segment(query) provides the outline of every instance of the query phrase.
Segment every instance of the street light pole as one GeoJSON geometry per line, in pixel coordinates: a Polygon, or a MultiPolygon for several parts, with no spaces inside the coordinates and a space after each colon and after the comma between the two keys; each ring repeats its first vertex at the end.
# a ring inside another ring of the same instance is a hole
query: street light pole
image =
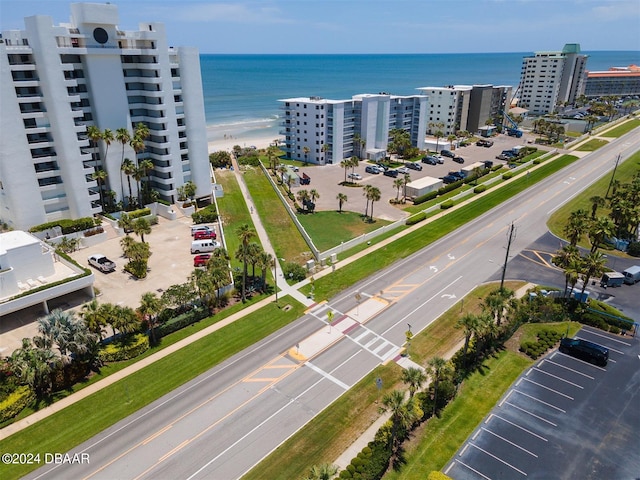
{"type": "Polygon", "coordinates": [[[274,283],[275,297],[275,301],[277,307],[278,305],[278,295],[277,276],[277,258],[274,258],[274,283]]]}

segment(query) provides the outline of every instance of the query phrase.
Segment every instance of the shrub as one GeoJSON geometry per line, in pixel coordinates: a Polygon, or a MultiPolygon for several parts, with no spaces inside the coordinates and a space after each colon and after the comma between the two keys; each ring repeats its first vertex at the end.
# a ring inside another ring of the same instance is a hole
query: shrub
{"type": "Polygon", "coordinates": [[[101,226],[99,226],[92,229],[88,230],[85,231],[84,234],[85,237],[90,237],[104,232],[104,228],[101,226]]]}
{"type": "Polygon", "coordinates": [[[487,186],[483,184],[484,185],[479,185],[473,189],[474,193],[478,194],[483,192],[487,190],[487,186]]]}
{"type": "Polygon", "coordinates": [[[306,279],[306,272],[305,268],[298,264],[294,262],[288,262],[283,265],[283,273],[286,278],[297,282],[306,279]]]}
{"type": "Polygon", "coordinates": [[[627,251],[628,254],[635,257],[640,257],[640,242],[633,242],[629,244],[627,251]]]}
{"type": "Polygon", "coordinates": [[[141,208],[143,209],[138,209],[127,213],[127,214],[131,220],[142,217],[147,216],[151,214],[151,210],[148,208],[141,208]]]}
{"type": "Polygon", "coordinates": [[[416,205],[424,203],[437,197],[438,195],[438,191],[432,191],[420,196],[415,198],[413,201],[414,205],[416,205]]]}
{"type": "Polygon", "coordinates": [[[427,480],[452,480],[451,477],[450,477],[443,473],[439,471],[433,471],[428,474],[427,480]]]}
{"type": "Polygon", "coordinates": [[[29,386],[24,385],[18,387],[2,401],[0,401],[0,422],[3,422],[16,416],[35,399],[35,395],[29,386]]]}
{"type": "Polygon", "coordinates": [[[258,156],[256,155],[245,155],[247,156],[242,156],[237,159],[239,164],[242,165],[248,165],[257,167],[260,165],[260,161],[258,156]]]}
{"type": "Polygon", "coordinates": [[[437,195],[442,195],[456,189],[457,188],[464,184],[463,180],[459,180],[457,181],[439,188],[437,192],[439,194],[437,195]]]}
{"type": "Polygon", "coordinates": [[[194,224],[213,223],[217,221],[218,215],[215,209],[215,205],[211,204],[195,212],[191,216],[194,224]]]}
{"type": "Polygon", "coordinates": [[[420,212],[416,214],[411,216],[406,220],[405,224],[409,226],[409,225],[413,225],[418,223],[426,219],[426,213],[424,212],[420,212]]]}
{"type": "Polygon", "coordinates": [[[505,180],[511,179],[514,175],[514,172],[507,172],[502,175],[502,179],[505,180]]]}
{"type": "Polygon", "coordinates": [[[132,260],[125,265],[124,270],[131,274],[139,279],[147,277],[148,264],[146,260],[132,260]]]}
{"type": "Polygon", "coordinates": [[[99,353],[99,358],[103,363],[121,361],[134,358],[148,350],[149,346],[149,340],[147,335],[142,333],[128,336],[121,341],[111,343],[102,347],[99,353]]]}
{"type": "Polygon", "coordinates": [[[453,200],[447,200],[440,205],[441,209],[448,209],[454,206],[454,204],[453,200]]]}
{"type": "Polygon", "coordinates": [[[85,217],[75,220],[63,219],[50,222],[35,226],[29,229],[29,232],[38,232],[47,230],[56,227],[60,227],[63,235],[82,231],[90,229],[99,224],[100,222],[91,217],[85,217]]]}
{"type": "Polygon", "coordinates": [[[208,313],[206,308],[197,308],[170,319],[170,320],[156,328],[157,337],[162,337],[186,327],[187,326],[197,322],[207,317],[208,313]]]}

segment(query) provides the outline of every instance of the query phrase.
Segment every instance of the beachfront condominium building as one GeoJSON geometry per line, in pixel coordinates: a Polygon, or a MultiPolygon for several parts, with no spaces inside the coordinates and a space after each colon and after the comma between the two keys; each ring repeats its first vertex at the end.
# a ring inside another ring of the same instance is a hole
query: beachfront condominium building
{"type": "Polygon", "coordinates": [[[157,198],[172,202],[177,199],[178,189],[190,180],[196,184],[196,197],[212,197],[199,56],[196,49],[170,47],[167,43],[164,26],[158,23],[140,23],[138,31],[124,31],[118,28],[119,18],[117,6],[109,4],[71,3],[71,22],[54,26],[52,17],[37,15],[25,18],[25,29],[3,31],[0,46],[0,219],[17,230],[60,219],[85,217],[101,212],[110,203],[129,202],[136,198],[138,184],[147,185],[157,198]],[[140,123],[150,131],[143,144],[89,138],[92,126],[103,132],[124,129],[131,135],[140,123]],[[121,171],[123,160],[128,158],[135,168],[148,159],[153,167],[142,172],[121,171]]]}
{"type": "Polygon", "coordinates": [[[526,109],[531,113],[539,115],[553,113],[557,106],[574,103],[575,99],[584,92],[586,72],[587,55],[580,54],[580,44],[566,44],[562,51],[536,52],[534,56],[524,57],[522,66],[520,82],[517,93],[519,99],[518,106],[526,109]]]}
{"type": "Polygon", "coordinates": [[[640,95],[640,67],[633,65],[626,67],[612,67],[606,71],[588,71],[584,95],[589,98],[614,95],[623,97],[640,95]]]}
{"type": "Polygon", "coordinates": [[[322,165],[339,162],[346,158],[355,156],[377,160],[386,157],[391,130],[402,129],[409,132],[412,145],[424,150],[425,141],[424,134],[426,127],[426,109],[427,97],[423,95],[399,96],[381,93],[355,95],[349,100],[333,100],[316,97],[291,98],[279,100],[284,111],[281,134],[285,137],[283,149],[289,158],[322,165]]]}
{"type": "Polygon", "coordinates": [[[417,89],[427,96],[428,100],[426,124],[426,134],[433,135],[440,131],[445,137],[461,130],[466,130],[468,118],[472,87],[460,85],[442,87],[422,87],[417,89]]]}

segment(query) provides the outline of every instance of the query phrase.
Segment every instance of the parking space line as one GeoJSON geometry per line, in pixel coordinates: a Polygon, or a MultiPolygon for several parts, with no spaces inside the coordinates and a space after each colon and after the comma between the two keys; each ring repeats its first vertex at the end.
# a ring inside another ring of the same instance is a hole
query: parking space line
{"type": "MultiPolygon", "coordinates": [[[[463,466],[485,479],[488,480],[492,480],[490,479],[492,478],[488,477],[472,467],[456,459],[455,462],[458,463],[463,466]]],[[[447,474],[448,474],[448,470],[444,473],[447,474]]],[[[453,465],[454,464],[450,465],[453,466],[453,465]]]]}
{"type": "Polygon", "coordinates": [[[529,382],[540,387],[557,394],[571,400],[574,400],[574,398],[570,396],[558,391],[539,383],[531,380],[529,379],[524,379],[524,380],[529,382]]]}
{"type": "MultiPolygon", "coordinates": [[[[615,349],[607,346],[606,348],[610,351],[617,353],[621,355],[624,355],[624,352],[615,349]]],[[[581,339],[586,341],[590,341],[589,339],[582,337],[576,336],[575,338],[581,339]]],[[[607,338],[609,337],[604,337],[607,338]]]]}
{"type": "MultiPolygon", "coordinates": [[[[500,403],[499,406],[501,407],[508,399],[513,391],[513,389],[509,391],[505,397],[500,403]]],[[[516,386],[518,385],[517,383],[516,386]]]]}
{"type": "Polygon", "coordinates": [[[569,367],[556,362],[552,361],[548,359],[544,359],[543,361],[540,365],[545,362],[550,363],[557,366],[588,378],[594,381],[594,377],[591,376],[577,370],[573,369],[569,367]]]}
{"type": "Polygon", "coordinates": [[[533,367],[533,369],[544,374],[561,381],[581,389],[584,389],[584,387],[575,383],[569,381],[545,371],[540,369],[537,367],[533,367]]]}
{"type": "Polygon", "coordinates": [[[626,346],[630,346],[633,344],[625,342],[621,340],[607,336],[596,331],[588,330],[585,329],[585,332],[587,332],[590,334],[604,338],[610,341],[616,342],[622,344],[626,346]]]}
{"type": "Polygon", "coordinates": [[[490,418],[495,417],[513,426],[522,430],[527,433],[540,439],[546,442],[549,440],[519,425],[504,418],[500,416],[495,414],[491,414],[490,418]]]}
{"type": "Polygon", "coordinates": [[[558,425],[546,419],[526,410],[516,405],[509,402],[507,402],[508,405],[513,407],[514,408],[530,415],[551,425],[555,427],[558,425]]]}
{"type": "MultiPolygon", "coordinates": [[[[606,372],[606,369],[593,364],[579,359],[575,357],[568,355],[558,351],[554,356],[558,354],[566,358],[575,360],[576,361],[580,363],[600,370],[606,372]]],[[[613,361],[610,358],[609,361],[613,361]]]]}
{"type": "Polygon", "coordinates": [[[481,427],[482,430],[490,434],[491,434],[507,443],[508,443],[517,448],[527,453],[536,458],[538,458],[538,456],[532,452],[505,438],[488,429],[481,427]]]}
{"type": "Polygon", "coordinates": [[[566,411],[554,405],[547,402],[541,400],[533,396],[523,392],[519,391],[516,390],[516,392],[533,400],[548,406],[557,410],[563,413],[566,413],[566,411]]]}
{"type": "Polygon", "coordinates": [[[503,460],[478,446],[474,444],[469,444],[474,447],[495,459],[506,465],[525,476],[527,476],[527,474],[521,470],[520,470],[514,466],[503,460]]]}

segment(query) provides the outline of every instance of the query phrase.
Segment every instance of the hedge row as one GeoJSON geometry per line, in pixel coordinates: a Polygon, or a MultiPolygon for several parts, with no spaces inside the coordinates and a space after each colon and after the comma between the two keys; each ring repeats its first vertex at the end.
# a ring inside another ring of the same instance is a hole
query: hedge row
{"type": "Polygon", "coordinates": [[[208,313],[206,308],[198,308],[185,313],[184,313],[173,318],[156,328],[156,332],[159,338],[174,332],[199,321],[207,317],[208,313]]]}
{"type": "Polygon", "coordinates": [[[432,191],[430,192],[425,194],[417,197],[413,200],[414,205],[416,205],[424,203],[437,197],[438,195],[438,191],[432,191]]]}
{"type": "Polygon", "coordinates": [[[59,227],[61,228],[63,234],[68,234],[82,231],[90,229],[100,224],[100,220],[95,220],[91,217],[84,217],[77,220],[63,219],[50,222],[35,226],[29,229],[29,232],[38,232],[47,230],[52,228],[59,227]]]}
{"type": "Polygon", "coordinates": [[[505,180],[511,179],[515,174],[514,172],[510,171],[508,172],[507,172],[502,175],[502,179],[505,180]]]}
{"type": "Polygon", "coordinates": [[[416,224],[426,219],[426,213],[424,212],[420,212],[416,214],[411,216],[406,220],[405,224],[409,226],[412,225],[416,224]]]}
{"type": "Polygon", "coordinates": [[[127,337],[124,343],[117,341],[109,344],[102,347],[99,353],[99,359],[103,362],[113,362],[127,360],[136,357],[149,349],[149,340],[146,334],[139,333],[127,337]]]}
{"type": "Polygon", "coordinates": [[[454,206],[454,202],[451,199],[444,202],[440,204],[441,209],[448,209],[454,206]]]}
{"type": "Polygon", "coordinates": [[[522,342],[520,346],[520,351],[521,351],[530,357],[535,360],[557,344],[562,336],[560,333],[547,329],[543,329],[537,335],[537,342],[522,342]]]}
{"type": "Polygon", "coordinates": [[[478,194],[483,192],[487,190],[488,187],[485,184],[479,185],[473,189],[474,193],[478,194]]]}
{"type": "Polygon", "coordinates": [[[134,219],[146,216],[151,214],[151,212],[150,208],[141,208],[143,209],[139,209],[129,212],[126,213],[127,215],[130,219],[134,219]]]}
{"type": "Polygon", "coordinates": [[[0,404],[0,423],[12,418],[19,414],[21,411],[35,400],[35,395],[29,386],[24,385],[19,387],[5,398],[0,404]]]}
{"type": "Polygon", "coordinates": [[[197,211],[192,214],[192,219],[194,224],[213,223],[218,220],[218,215],[215,209],[215,205],[211,204],[197,211]]]}

